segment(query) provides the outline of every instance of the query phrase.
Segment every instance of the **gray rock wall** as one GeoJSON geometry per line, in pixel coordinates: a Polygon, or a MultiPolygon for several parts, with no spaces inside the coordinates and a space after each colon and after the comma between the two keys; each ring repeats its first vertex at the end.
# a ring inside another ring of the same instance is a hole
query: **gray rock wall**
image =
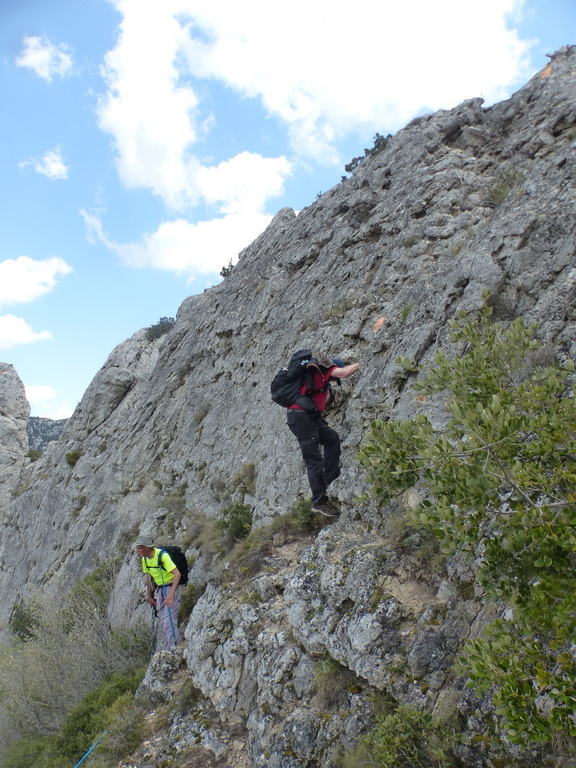
{"type": "Polygon", "coordinates": [[[28,445],[31,450],[38,450],[43,451],[50,442],[57,440],[60,436],[66,423],[66,419],[56,420],[40,417],[29,417],[27,424],[28,445]]]}
{"type": "Polygon", "coordinates": [[[26,399],[24,386],[13,366],[5,363],[0,363],[0,509],[6,511],[10,503],[11,497],[28,448],[26,429],[26,421],[30,412],[30,407],[26,399]]]}
{"type": "MultiPolygon", "coordinates": [[[[439,424],[444,417],[440,403],[415,397],[412,378],[394,361],[401,354],[426,363],[447,337],[447,322],[462,310],[477,312],[488,288],[496,319],[509,320],[519,315],[538,322],[540,336],[574,358],[576,283],[576,48],[567,48],[508,101],[484,110],[480,99],[415,120],[391,140],[387,148],[298,214],[282,209],[221,284],[182,303],[173,331],[151,343],[143,330],[115,349],[95,378],[57,443],[51,443],[42,459],[22,468],[10,501],[3,497],[0,530],[0,584],[21,584],[20,596],[38,584],[53,592],[85,574],[114,550],[127,553],[114,590],[115,619],[121,619],[141,578],[128,546],[138,531],[191,541],[189,553],[198,556],[192,576],[206,591],[191,614],[183,653],[193,680],[228,725],[243,728],[243,753],[252,766],[333,766],[336,754],[366,728],[368,693],[387,688],[399,700],[439,709],[458,702],[466,714],[468,703],[449,670],[464,640],[487,622],[482,604],[464,595],[469,574],[462,564],[453,564],[451,579],[441,579],[397,544],[386,525],[390,512],[358,500],[368,489],[355,457],[358,447],[375,416],[406,418],[424,410],[439,424]],[[269,401],[269,381],[295,348],[309,347],[360,362],[361,372],[344,383],[329,418],[344,440],[344,473],[333,489],[344,510],[338,522],[305,539],[289,535],[269,546],[262,571],[248,582],[224,577],[227,563],[204,556],[194,540],[195,520],[217,516],[230,498],[252,505],[258,528],[289,511],[308,491],[303,465],[281,409],[269,401]],[[340,663],[356,681],[335,708],[318,698],[315,660],[326,655],[340,663]],[[240,480],[255,468],[254,483],[240,480]]],[[[181,720],[174,727],[170,749],[186,738],[181,720]]],[[[7,622],[13,604],[6,598],[0,607],[0,621],[7,622]]],[[[483,764],[481,758],[462,753],[467,765],[483,764]]],[[[14,463],[23,447],[14,436],[14,463]]]]}

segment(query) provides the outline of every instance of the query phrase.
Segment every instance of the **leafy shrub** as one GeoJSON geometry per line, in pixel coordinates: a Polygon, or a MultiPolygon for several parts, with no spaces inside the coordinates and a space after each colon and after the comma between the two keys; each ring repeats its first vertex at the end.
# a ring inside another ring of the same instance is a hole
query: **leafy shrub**
{"type": "Polygon", "coordinates": [[[59,754],[59,748],[61,744],[60,738],[56,735],[39,737],[32,737],[20,740],[8,746],[4,754],[2,764],[3,768],[63,768],[63,761],[59,754]]]}
{"type": "Polygon", "coordinates": [[[230,536],[233,540],[238,541],[246,537],[250,532],[252,524],[253,510],[249,505],[238,502],[233,504],[222,509],[222,516],[218,522],[218,526],[230,536]]]}
{"type": "Polygon", "coordinates": [[[27,456],[33,463],[41,458],[43,454],[41,450],[31,449],[27,452],[27,456]]]}
{"type": "Polygon", "coordinates": [[[82,454],[79,450],[73,450],[75,451],[68,452],[65,457],[68,464],[73,467],[78,461],[81,458],[82,454]]]}
{"type": "Polygon", "coordinates": [[[162,317],[157,322],[146,329],[146,336],[149,341],[153,341],[168,333],[173,327],[176,319],[168,317],[162,317]]]}
{"type": "Polygon", "coordinates": [[[134,693],[144,675],[145,667],[125,674],[117,674],[109,676],[84,698],[82,702],[70,711],[60,731],[47,736],[22,739],[9,747],[6,751],[3,763],[4,768],[65,768],[82,757],[103,732],[107,731],[105,740],[98,746],[99,765],[113,766],[140,743],[143,737],[143,715],[133,703],[134,693]],[[102,757],[102,753],[114,759],[110,761],[102,757]]]}
{"type": "Polygon", "coordinates": [[[386,147],[389,141],[392,137],[392,135],[383,136],[378,133],[376,133],[374,137],[374,144],[372,148],[365,148],[363,156],[353,158],[345,167],[345,172],[350,173],[360,165],[366,158],[375,156],[381,153],[386,147]]]}
{"type": "Polygon", "coordinates": [[[21,640],[25,642],[36,637],[39,626],[38,613],[38,607],[29,606],[21,602],[15,605],[11,617],[9,627],[11,632],[21,640]]]}
{"type": "MultiPolygon", "coordinates": [[[[485,307],[478,319],[462,316],[450,325],[456,353],[451,359],[443,350],[436,354],[433,365],[418,388],[425,394],[448,392],[447,408],[451,417],[443,430],[435,432],[425,415],[406,422],[375,420],[360,453],[360,462],[368,471],[376,495],[384,501],[419,481],[428,492],[412,521],[437,535],[443,553],[461,552],[475,558],[479,578],[490,598],[509,607],[505,618],[498,621],[482,636],[466,646],[462,663],[480,694],[494,688],[493,700],[509,741],[522,745],[553,740],[554,731],[576,736],[576,661],[572,645],[576,627],[576,495],[576,403],[568,380],[575,367],[571,360],[562,367],[549,355],[539,355],[534,325],[527,327],[519,318],[508,326],[490,321],[491,308],[485,307]]],[[[399,361],[407,370],[414,369],[413,363],[399,361]]]]}
{"type": "Polygon", "coordinates": [[[118,673],[108,676],[92,691],[85,696],[81,703],[72,709],[68,715],[61,730],[62,743],[61,754],[71,760],[81,757],[102,731],[107,729],[117,711],[110,711],[120,698],[124,709],[131,705],[134,693],[144,676],[145,668],[141,668],[124,674],[118,673]],[[126,693],[130,694],[127,701],[126,693]]]}
{"type": "Polygon", "coordinates": [[[449,739],[454,737],[447,725],[436,720],[427,712],[408,705],[399,705],[394,713],[381,713],[376,716],[375,726],[361,741],[358,752],[362,760],[362,765],[371,765],[383,768],[448,768],[456,765],[456,761],[452,760],[449,753],[449,739]]]}
{"type": "Polygon", "coordinates": [[[289,521],[293,521],[297,528],[304,532],[315,532],[321,529],[329,521],[316,513],[312,512],[312,501],[309,499],[301,498],[292,510],[289,521]]]}
{"type": "Polygon", "coordinates": [[[27,631],[26,642],[18,642],[0,649],[0,701],[14,731],[24,736],[37,737],[55,733],[63,724],[71,709],[75,706],[109,674],[125,672],[149,658],[150,628],[146,624],[130,627],[111,627],[109,618],[110,582],[116,572],[113,561],[107,561],[98,566],[92,574],[77,583],[68,595],[58,594],[55,599],[47,599],[39,593],[28,607],[20,628],[23,632],[27,631]]]}
{"type": "Polygon", "coordinates": [[[233,265],[232,259],[230,259],[228,265],[221,268],[220,273],[219,273],[221,277],[225,279],[226,278],[231,274],[234,268],[234,263],[233,265]]]}

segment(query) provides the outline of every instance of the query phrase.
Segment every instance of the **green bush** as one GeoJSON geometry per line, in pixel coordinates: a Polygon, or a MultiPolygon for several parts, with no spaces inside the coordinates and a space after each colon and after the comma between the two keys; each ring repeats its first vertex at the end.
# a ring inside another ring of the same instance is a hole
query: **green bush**
{"type": "Polygon", "coordinates": [[[81,451],[75,450],[74,451],[68,452],[65,457],[68,464],[73,467],[78,461],[82,455],[81,451]]]}
{"type": "Polygon", "coordinates": [[[3,768],[68,768],[69,761],[64,761],[60,754],[61,740],[56,734],[42,737],[32,737],[20,740],[7,747],[4,754],[2,764],[3,768]]]}
{"type": "Polygon", "coordinates": [[[39,626],[38,611],[37,607],[30,606],[20,602],[15,605],[12,614],[9,625],[10,631],[21,640],[25,642],[36,637],[39,626]]]}
{"type": "MultiPolygon", "coordinates": [[[[375,420],[360,453],[361,464],[367,469],[376,495],[384,501],[418,482],[427,493],[412,521],[437,535],[443,553],[461,552],[475,559],[477,575],[490,598],[509,607],[506,617],[465,648],[462,663],[480,694],[494,687],[493,702],[509,741],[522,745],[552,740],[555,732],[576,736],[576,661],[572,646],[576,623],[576,405],[569,377],[576,368],[571,360],[560,366],[534,339],[536,328],[517,319],[507,327],[491,321],[489,306],[475,319],[462,314],[452,325],[453,358],[441,350],[418,389],[425,395],[447,392],[449,420],[443,430],[435,431],[425,415],[406,422],[375,420]]],[[[401,361],[406,370],[415,370],[410,361],[401,361]]]]}
{"type": "Polygon", "coordinates": [[[109,618],[110,582],[117,571],[112,560],[101,563],[93,573],[78,582],[68,594],[59,593],[56,598],[48,599],[39,592],[28,605],[16,614],[17,622],[13,630],[18,629],[25,642],[17,641],[0,648],[0,701],[12,731],[26,737],[39,737],[57,733],[74,707],[108,675],[132,669],[149,658],[151,632],[148,624],[112,627],[109,618]]]}
{"type": "Polygon", "coordinates": [[[253,510],[249,505],[238,502],[233,504],[222,509],[222,516],[218,522],[218,527],[231,537],[233,540],[238,541],[246,537],[250,532],[252,524],[253,510]]]}
{"type": "Polygon", "coordinates": [[[43,737],[32,737],[21,740],[6,748],[3,764],[3,768],[68,768],[82,757],[106,730],[106,737],[98,747],[99,765],[104,764],[111,767],[139,744],[142,738],[142,714],[133,704],[134,692],[144,676],[145,667],[125,674],[115,674],[108,677],[95,689],[86,696],[81,703],[71,710],[59,732],[43,737]]]}
{"type": "Polygon", "coordinates": [[[381,713],[376,716],[376,722],[372,730],[362,739],[357,753],[361,760],[361,765],[379,766],[379,768],[449,768],[458,764],[450,757],[449,744],[454,735],[447,725],[436,720],[427,712],[408,705],[400,705],[395,712],[389,714],[381,713]]]}
{"type": "Polygon", "coordinates": [[[232,259],[230,259],[228,265],[222,267],[219,274],[224,279],[230,276],[234,268],[234,263],[233,265],[232,259]]]}
{"type": "Polygon", "coordinates": [[[133,695],[144,676],[145,667],[122,674],[118,673],[108,676],[75,707],[68,715],[61,730],[62,745],[60,753],[71,760],[80,758],[87,751],[98,736],[111,725],[114,715],[118,714],[115,704],[120,698],[123,711],[132,705],[133,695]]]}
{"type": "Polygon", "coordinates": [[[153,341],[168,333],[173,327],[175,323],[174,318],[166,317],[162,317],[154,324],[146,329],[146,336],[149,341],[153,341]]]}
{"type": "Polygon", "coordinates": [[[30,449],[27,453],[27,456],[33,463],[41,458],[43,454],[41,450],[30,449]]]}
{"type": "Polygon", "coordinates": [[[354,672],[341,664],[330,655],[326,654],[316,661],[314,675],[314,683],[317,699],[320,705],[329,710],[336,709],[347,705],[349,693],[358,693],[362,688],[361,682],[354,672]]]}
{"type": "Polygon", "coordinates": [[[355,169],[368,157],[373,157],[381,153],[386,148],[389,141],[392,137],[392,135],[383,136],[378,133],[376,133],[374,137],[374,143],[373,147],[364,149],[364,154],[365,155],[353,158],[345,167],[345,172],[350,173],[355,169]]]}

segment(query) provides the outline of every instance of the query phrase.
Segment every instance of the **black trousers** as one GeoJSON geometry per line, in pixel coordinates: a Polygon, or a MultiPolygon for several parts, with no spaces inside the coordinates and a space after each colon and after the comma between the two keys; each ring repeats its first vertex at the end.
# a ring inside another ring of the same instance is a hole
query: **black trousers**
{"type": "Polygon", "coordinates": [[[312,493],[312,500],[314,504],[321,504],[327,500],[326,493],[327,486],[340,475],[340,458],[341,452],[340,439],[338,433],[328,425],[321,415],[308,413],[304,411],[287,410],[287,425],[298,440],[307,471],[308,480],[312,493]]]}

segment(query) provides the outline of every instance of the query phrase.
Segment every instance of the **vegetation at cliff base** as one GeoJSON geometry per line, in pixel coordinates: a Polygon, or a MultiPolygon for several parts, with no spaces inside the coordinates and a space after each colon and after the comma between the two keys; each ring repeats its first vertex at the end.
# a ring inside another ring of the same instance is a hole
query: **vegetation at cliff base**
{"type": "MultiPolygon", "coordinates": [[[[536,341],[536,327],[517,319],[508,326],[491,321],[491,308],[485,307],[477,318],[463,314],[451,324],[452,355],[440,350],[420,383],[416,383],[424,409],[429,395],[446,397],[447,421],[443,429],[434,429],[428,417],[422,414],[406,421],[375,420],[360,453],[361,464],[367,469],[376,496],[384,502],[411,486],[419,485],[425,496],[411,522],[435,533],[446,556],[456,552],[473,557],[485,596],[495,604],[498,618],[481,637],[468,643],[462,655],[461,666],[480,696],[491,691],[496,731],[503,730],[508,742],[526,747],[531,743],[552,741],[557,733],[576,737],[576,656],[573,643],[576,627],[576,411],[573,388],[574,361],[559,362],[551,348],[536,341]]],[[[407,372],[419,370],[411,360],[398,360],[407,372]]]]}
{"type": "Polygon", "coordinates": [[[0,733],[3,747],[10,745],[4,755],[2,765],[6,768],[66,768],[79,759],[102,729],[110,729],[107,748],[112,753],[131,748],[126,740],[130,733],[139,733],[135,723],[129,722],[133,708],[133,692],[143,676],[143,666],[150,656],[151,634],[148,625],[128,626],[112,626],[109,617],[110,586],[117,571],[118,563],[112,559],[103,562],[89,575],[76,583],[71,591],[50,596],[39,593],[30,601],[15,608],[10,624],[12,642],[0,649],[0,733]]]}

